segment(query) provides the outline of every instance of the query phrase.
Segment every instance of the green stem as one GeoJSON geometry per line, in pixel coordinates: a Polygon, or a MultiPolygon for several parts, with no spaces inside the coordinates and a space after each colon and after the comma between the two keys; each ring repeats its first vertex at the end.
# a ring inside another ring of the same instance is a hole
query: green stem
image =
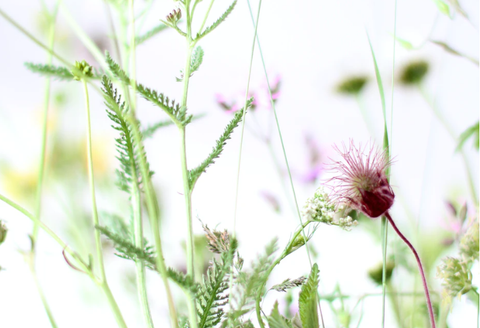
{"type": "Polygon", "coordinates": [[[169,308],[171,327],[176,328],[178,327],[178,319],[168,279],[167,269],[163,255],[163,250],[160,233],[159,220],[159,210],[156,195],[152,185],[151,186],[150,171],[147,165],[145,157],[141,152],[143,149],[142,139],[136,118],[131,115],[126,117],[131,127],[134,139],[140,152],[138,155],[138,161],[141,173],[142,180],[144,188],[146,203],[152,231],[154,237],[154,241],[156,253],[156,267],[161,276],[167,296],[167,300],[169,308]]]}
{"type": "MultiPolygon", "coordinates": [[[[93,165],[91,130],[91,122],[88,87],[84,78],[82,80],[85,96],[85,102],[87,118],[87,151],[88,171],[90,191],[92,206],[92,218],[94,227],[99,226],[98,212],[96,204],[95,189],[93,165]]],[[[123,318],[121,313],[108,285],[106,277],[104,265],[100,231],[98,229],[94,228],[94,233],[97,257],[100,274],[100,278],[97,283],[100,285],[106,295],[119,327],[126,328],[127,326],[123,318]]]]}
{"type": "MultiPolygon", "coordinates": [[[[424,98],[427,103],[428,103],[434,114],[448,132],[450,136],[456,144],[459,141],[453,129],[446,119],[443,116],[435,105],[435,103],[430,99],[425,90],[423,86],[419,84],[418,87],[420,92],[424,98]]],[[[475,188],[475,181],[465,152],[462,147],[459,151],[462,157],[462,160],[464,164],[468,182],[469,187],[472,199],[478,208],[479,202],[475,188]]]]}
{"type": "Polygon", "coordinates": [[[386,287],[386,273],[387,251],[387,246],[388,230],[388,226],[386,218],[382,215],[382,237],[383,241],[382,246],[383,253],[382,274],[382,295],[383,293],[382,300],[382,327],[385,327],[385,309],[386,287]]]}
{"type": "MultiPolygon", "coordinates": [[[[41,216],[41,209],[43,184],[45,173],[46,150],[47,138],[48,112],[50,101],[50,88],[51,82],[50,78],[46,78],[45,85],[42,124],[42,130],[39,165],[37,181],[37,185],[34,216],[40,220],[41,216]]],[[[29,261],[30,270],[43,305],[48,317],[50,323],[53,328],[58,327],[55,320],[38,278],[35,266],[36,244],[38,236],[39,225],[35,222],[31,236],[31,244],[32,246],[29,261]]],[[[51,15],[48,16],[50,25],[49,28],[48,45],[50,50],[53,50],[53,48],[55,37],[55,22],[58,10],[59,0],[58,0],[51,15]]],[[[52,55],[50,52],[47,57],[47,64],[51,65],[52,61],[52,55]]]]}
{"type": "MultiPolygon", "coordinates": [[[[140,249],[145,249],[144,240],[142,219],[141,212],[141,200],[139,188],[137,183],[138,179],[135,173],[135,168],[133,165],[131,169],[133,173],[132,179],[134,182],[131,187],[131,199],[133,210],[134,234],[135,246],[140,249]]],[[[137,288],[139,300],[146,325],[150,328],[154,327],[153,321],[151,316],[146,288],[145,273],[145,265],[143,260],[137,260],[136,263],[137,288]]]]}
{"type": "Polygon", "coordinates": [[[369,118],[367,111],[362,101],[361,96],[360,94],[356,94],[355,97],[355,99],[356,101],[361,114],[364,122],[368,131],[371,136],[374,136],[374,129],[369,118]]]}
{"type": "MultiPolygon", "coordinates": [[[[180,136],[180,146],[181,164],[183,183],[184,188],[185,206],[187,221],[187,245],[186,249],[187,253],[187,273],[195,282],[194,264],[195,260],[194,247],[194,242],[192,216],[192,210],[191,197],[193,190],[190,185],[187,162],[186,145],[186,128],[182,125],[178,125],[180,136]]],[[[195,44],[191,38],[191,17],[189,11],[189,1],[186,1],[185,5],[187,13],[187,31],[186,42],[187,49],[185,67],[183,74],[183,91],[181,103],[182,110],[186,110],[187,105],[189,82],[191,71],[191,59],[193,48],[195,44]]],[[[190,326],[192,328],[198,328],[195,296],[188,293],[188,303],[190,326]]]]}

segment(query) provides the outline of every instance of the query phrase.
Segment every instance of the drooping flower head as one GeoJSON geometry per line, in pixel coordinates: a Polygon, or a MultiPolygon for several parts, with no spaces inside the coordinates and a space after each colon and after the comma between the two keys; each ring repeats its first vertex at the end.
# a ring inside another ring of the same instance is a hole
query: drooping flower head
{"type": "Polygon", "coordinates": [[[332,191],[330,198],[331,202],[337,206],[345,206],[362,212],[372,218],[378,217],[388,211],[393,204],[395,195],[387,179],[386,172],[391,163],[387,157],[385,152],[378,150],[373,144],[356,147],[351,140],[349,145],[342,144],[342,149],[334,145],[334,149],[342,156],[342,161],[335,161],[330,168],[336,175],[326,182],[332,191]]]}

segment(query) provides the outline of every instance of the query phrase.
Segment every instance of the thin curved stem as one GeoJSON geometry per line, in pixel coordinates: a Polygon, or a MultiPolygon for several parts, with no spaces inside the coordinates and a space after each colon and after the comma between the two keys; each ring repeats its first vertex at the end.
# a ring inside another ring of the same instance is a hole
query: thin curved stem
{"type": "Polygon", "coordinates": [[[422,283],[423,283],[426,300],[429,313],[431,325],[432,328],[436,327],[434,314],[427,282],[422,264],[419,256],[416,250],[413,246],[404,235],[400,232],[389,213],[387,211],[384,215],[388,220],[397,234],[405,243],[409,247],[413,253],[416,259],[422,279],[422,283]]]}
{"type": "Polygon", "coordinates": [[[382,300],[382,327],[385,327],[385,312],[386,290],[386,268],[387,256],[387,252],[388,226],[387,221],[384,216],[383,218],[382,216],[382,237],[383,241],[382,246],[383,253],[382,270],[382,295],[383,293],[382,300]]]}
{"type": "MultiPolygon", "coordinates": [[[[85,102],[87,118],[87,151],[88,171],[90,191],[92,206],[92,218],[94,227],[99,226],[98,212],[96,204],[95,187],[93,167],[92,142],[91,137],[91,120],[88,88],[85,79],[82,80],[85,96],[85,102]]],[[[100,278],[97,283],[100,285],[106,295],[118,325],[123,328],[127,327],[117,303],[116,302],[110,289],[106,278],[103,255],[100,230],[94,228],[95,244],[96,246],[97,260],[100,273],[100,278]]]]}

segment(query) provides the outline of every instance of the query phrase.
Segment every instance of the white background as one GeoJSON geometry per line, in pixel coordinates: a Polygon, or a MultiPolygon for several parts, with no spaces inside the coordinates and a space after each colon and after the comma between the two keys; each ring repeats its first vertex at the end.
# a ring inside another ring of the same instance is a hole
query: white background
{"type": "MultiPolygon", "coordinates": [[[[320,145],[324,161],[336,156],[330,145],[351,139],[358,143],[373,140],[380,146],[383,132],[381,107],[367,35],[371,38],[385,87],[389,123],[391,119],[393,44],[395,1],[263,1],[259,29],[260,41],[271,80],[279,73],[283,79],[277,109],[289,161],[293,172],[305,172],[308,152],[304,139],[306,132],[320,145]],[[336,83],[351,74],[366,74],[372,77],[362,97],[375,131],[370,137],[354,100],[334,93],[336,83]]],[[[395,84],[393,98],[392,155],[397,158],[392,170],[394,187],[397,197],[392,213],[399,226],[415,244],[431,231],[440,227],[446,216],[445,200],[471,201],[461,158],[454,150],[456,146],[418,91],[395,84]],[[403,203],[413,214],[416,221],[409,221],[403,203]]],[[[246,2],[241,0],[226,22],[201,42],[205,55],[201,68],[192,78],[189,91],[189,112],[208,114],[188,127],[188,160],[191,167],[203,160],[231,117],[215,104],[215,93],[241,99],[246,85],[253,30],[246,2]]],[[[23,66],[23,62],[45,62],[46,53],[0,17],[0,118],[0,159],[23,172],[35,169],[40,145],[40,114],[43,98],[44,79],[30,72],[23,66]]],[[[243,146],[236,229],[242,255],[247,266],[273,237],[278,237],[281,248],[299,223],[283,191],[267,148],[246,129],[243,146]],[[275,214],[261,196],[262,190],[274,193],[280,200],[283,210],[281,215],[275,214]]],[[[65,264],[58,246],[41,233],[37,266],[41,282],[60,327],[115,327],[113,317],[103,296],[87,277],[75,272],[65,264]]],[[[395,54],[395,75],[408,60],[423,58],[431,62],[431,70],[425,82],[425,88],[458,135],[478,119],[478,67],[465,59],[448,54],[437,46],[427,42],[420,49],[407,51],[397,44],[395,54]]],[[[8,240],[0,246],[0,265],[7,270],[0,272],[0,327],[50,327],[21,251],[28,250],[31,221],[4,204],[0,204],[0,217],[9,224],[8,240]]],[[[321,272],[321,292],[331,293],[337,281],[345,294],[356,295],[382,291],[369,281],[366,271],[381,260],[381,246],[360,228],[348,233],[334,227],[321,226],[313,239],[321,272]]],[[[167,264],[180,268],[185,260],[181,245],[186,229],[184,216],[178,134],[173,126],[159,132],[145,144],[163,208],[162,234],[167,264]]],[[[478,59],[478,1],[460,1],[471,22],[457,14],[451,19],[439,13],[433,1],[403,1],[397,4],[397,35],[419,47],[430,37],[444,42],[463,53],[478,59]]],[[[198,182],[193,196],[193,214],[211,226],[232,229],[240,133],[238,129],[221,157],[198,182]]],[[[181,94],[181,84],[174,81],[184,62],[184,43],[178,34],[170,29],[137,49],[138,81],[178,99],[181,94]]],[[[130,327],[142,327],[135,293],[128,293],[120,277],[127,266],[123,260],[107,255],[107,272],[115,295],[130,327]]],[[[104,36],[109,31],[102,1],[65,2],[77,22],[92,36],[104,36]]],[[[62,131],[82,136],[85,126],[81,84],[53,82],[53,88],[61,88],[69,94],[68,111],[58,118],[62,131]]],[[[36,1],[2,2],[0,8],[39,38],[37,16],[41,5],[36,1]]],[[[98,142],[110,142],[111,182],[114,178],[113,137],[101,98],[92,91],[93,133],[98,142]]],[[[272,274],[269,285],[309,273],[309,264],[303,249],[285,261],[272,274]]],[[[149,291],[155,320],[159,328],[165,326],[166,311],[163,288],[157,275],[148,275],[149,291]]],[[[58,51],[71,61],[92,58],[75,37],[60,10],[59,33],[70,37],[69,49],[62,48],[58,51]]],[[[474,327],[476,309],[465,299],[456,302],[451,317],[451,327],[474,327]]],[[[44,219],[54,227],[69,219],[52,190],[45,199],[44,219]]],[[[99,209],[128,213],[125,196],[119,192],[113,198],[99,190],[99,209]]],[[[368,299],[361,327],[380,327],[380,297],[368,299]]],[[[154,5],[141,31],[145,31],[157,24],[175,5],[167,1],[154,5]]],[[[260,57],[256,50],[250,87],[259,91],[265,83],[260,57]]],[[[141,100],[138,114],[146,124],[165,118],[159,111],[141,100]]],[[[307,185],[294,179],[300,207],[320,183],[307,185]]],[[[476,182],[478,178],[478,154],[468,142],[465,148],[476,182]]],[[[257,119],[264,128],[273,120],[270,110],[259,108],[257,119]]],[[[212,10],[210,18],[219,16],[229,4],[218,0],[212,10]]],[[[283,159],[278,137],[273,133],[276,158],[283,159]]],[[[88,193],[85,188],[77,202],[88,204],[88,193]]],[[[276,295],[272,291],[264,304],[269,310],[276,295]]],[[[335,327],[333,318],[324,310],[327,327],[335,327]]],[[[201,234],[201,222],[194,220],[194,232],[201,234]]],[[[393,313],[387,312],[387,327],[393,326],[393,313]]],[[[408,284],[399,283],[404,291],[410,290],[408,284]]],[[[247,125],[254,126],[247,115],[247,125]]]]}

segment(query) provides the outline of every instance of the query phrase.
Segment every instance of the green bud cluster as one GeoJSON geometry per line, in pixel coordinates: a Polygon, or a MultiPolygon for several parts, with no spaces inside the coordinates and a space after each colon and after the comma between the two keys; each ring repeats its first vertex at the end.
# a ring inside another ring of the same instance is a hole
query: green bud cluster
{"type": "Polygon", "coordinates": [[[180,9],[174,9],[173,12],[168,15],[167,14],[166,21],[169,23],[173,26],[176,26],[178,22],[181,18],[182,16],[182,14],[180,9]]]}
{"type": "Polygon", "coordinates": [[[472,275],[466,264],[458,258],[448,257],[443,260],[442,266],[437,267],[437,276],[443,280],[442,286],[444,287],[443,294],[443,302],[449,305],[454,297],[459,297],[464,294],[471,290],[472,286],[472,275]]]}
{"type": "Polygon", "coordinates": [[[92,66],[90,66],[84,59],[80,62],[76,61],[74,66],[76,70],[72,70],[72,74],[74,79],[78,81],[82,80],[85,76],[88,77],[93,77],[93,71],[92,66]],[[80,75],[79,72],[82,74],[84,75],[80,75]]]}
{"type": "Polygon", "coordinates": [[[414,61],[407,64],[403,69],[400,75],[400,83],[407,85],[413,85],[422,82],[422,81],[429,70],[429,63],[423,60],[417,60],[419,61],[414,61]]]}
{"type": "Polygon", "coordinates": [[[460,241],[460,252],[462,259],[465,263],[470,263],[476,260],[479,261],[479,225],[476,221],[467,231],[460,241]]]}

